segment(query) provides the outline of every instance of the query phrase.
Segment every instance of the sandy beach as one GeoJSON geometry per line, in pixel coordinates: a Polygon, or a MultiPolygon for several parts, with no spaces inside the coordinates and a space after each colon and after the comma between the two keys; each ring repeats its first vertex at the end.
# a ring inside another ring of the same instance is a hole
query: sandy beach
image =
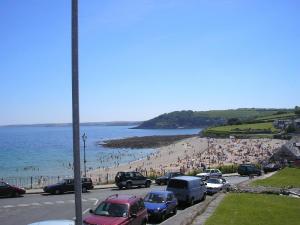
{"type": "Polygon", "coordinates": [[[248,163],[255,163],[260,162],[269,157],[281,146],[287,142],[285,140],[271,139],[215,139],[211,138],[211,139],[196,137],[186,139],[182,140],[168,146],[158,148],[155,153],[151,154],[147,158],[135,161],[125,164],[120,164],[116,163],[116,166],[108,168],[100,168],[89,172],[88,175],[96,182],[104,182],[113,180],[118,171],[131,171],[136,170],[148,175],[153,174],[159,175],[171,171],[181,171],[185,173],[197,169],[210,166],[211,167],[221,165],[248,163]]]}

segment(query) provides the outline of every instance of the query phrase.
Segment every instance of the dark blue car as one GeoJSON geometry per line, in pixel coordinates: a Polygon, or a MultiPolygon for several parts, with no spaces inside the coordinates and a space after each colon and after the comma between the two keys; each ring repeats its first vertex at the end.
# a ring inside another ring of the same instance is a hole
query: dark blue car
{"type": "Polygon", "coordinates": [[[151,218],[156,219],[161,221],[165,220],[166,216],[170,214],[176,214],[177,212],[177,207],[178,203],[177,200],[172,192],[168,191],[152,191],[148,193],[144,199],[144,202],[148,212],[148,216],[151,218]]]}

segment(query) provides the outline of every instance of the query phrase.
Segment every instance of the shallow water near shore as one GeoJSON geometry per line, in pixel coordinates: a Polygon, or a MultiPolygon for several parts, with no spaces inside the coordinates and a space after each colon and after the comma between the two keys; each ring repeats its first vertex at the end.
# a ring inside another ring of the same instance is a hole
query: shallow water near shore
{"type": "MultiPolygon", "coordinates": [[[[46,176],[72,176],[73,171],[72,166],[73,155],[72,146],[72,126],[66,126],[50,127],[48,126],[22,126],[18,127],[0,127],[0,178],[11,177],[46,176]]],[[[87,169],[90,170],[101,167],[112,167],[117,165],[134,161],[145,157],[155,151],[154,149],[117,149],[105,148],[97,144],[98,141],[110,139],[121,138],[136,136],[165,135],[196,134],[202,129],[166,129],[160,130],[152,129],[148,130],[144,129],[129,129],[133,126],[81,126],[81,134],[86,133],[88,137],[86,144],[86,151],[87,169]]],[[[83,142],[81,142],[81,160],[83,163],[83,142]]]]}

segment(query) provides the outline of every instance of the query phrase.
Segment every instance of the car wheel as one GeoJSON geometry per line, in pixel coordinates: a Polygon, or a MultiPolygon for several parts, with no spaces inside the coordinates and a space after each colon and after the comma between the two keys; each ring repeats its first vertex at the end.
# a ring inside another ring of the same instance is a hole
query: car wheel
{"type": "Polygon", "coordinates": [[[131,182],[127,182],[129,183],[126,183],[126,187],[127,189],[131,189],[132,185],[131,182]]]}
{"type": "Polygon", "coordinates": [[[204,201],[206,198],[206,193],[204,193],[202,198],[201,201],[204,201]]]}
{"type": "Polygon", "coordinates": [[[166,216],[164,212],[162,215],[161,213],[160,220],[161,222],[165,220],[166,216]]]}
{"type": "Polygon", "coordinates": [[[118,188],[120,191],[123,187],[122,186],[118,186],[118,188]]]}
{"type": "Polygon", "coordinates": [[[86,187],[82,187],[82,192],[85,193],[87,192],[87,188],[86,187]]]}
{"type": "Polygon", "coordinates": [[[11,192],[10,197],[19,197],[19,193],[17,192],[11,192]]]}
{"type": "Polygon", "coordinates": [[[175,207],[173,211],[173,214],[176,215],[177,213],[177,207],[175,207]]]}
{"type": "Polygon", "coordinates": [[[192,198],[189,203],[190,206],[194,205],[194,198],[192,198]]]}
{"type": "Polygon", "coordinates": [[[149,188],[150,186],[150,182],[148,180],[145,185],[145,187],[149,188]]]}

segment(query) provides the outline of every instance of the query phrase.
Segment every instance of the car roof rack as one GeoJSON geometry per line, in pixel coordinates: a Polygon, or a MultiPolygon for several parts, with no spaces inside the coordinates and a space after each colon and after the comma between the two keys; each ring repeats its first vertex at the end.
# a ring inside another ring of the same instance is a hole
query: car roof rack
{"type": "Polygon", "coordinates": [[[138,198],[136,196],[132,196],[128,199],[133,199],[138,198]]]}
{"type": "Polygon", "coordinates": [[[119,194],[115,194],[113,195],[112,195],[106,198],[106,200],[113,198],[118,198],[119,194]]]}
{"type": "MultiPolygon", "coordinates": [[[[114,198],[118,198],[120,195],[119,194],[115,194],[113,195],[112,195],[106,198],[106,200],[108,200],[114,198]]],[[[133,199],[137,198],[137,196],[128,196],[128,199],[133,199]]],[[[123,196],[127,196],[125,195],[123,195],[123,196]]],[[[122,195],[121,195],[121,196],[122,196],[122,195]]]]}

